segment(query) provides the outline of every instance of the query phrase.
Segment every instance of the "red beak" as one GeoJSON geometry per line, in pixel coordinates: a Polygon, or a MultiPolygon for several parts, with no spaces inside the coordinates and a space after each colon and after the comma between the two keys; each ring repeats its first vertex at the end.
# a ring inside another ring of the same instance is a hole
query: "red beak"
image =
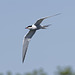
{"type": "Polygon", "coordinates": [[[28,27],[24,28],[27,29],[28,29],[28,27]]]}

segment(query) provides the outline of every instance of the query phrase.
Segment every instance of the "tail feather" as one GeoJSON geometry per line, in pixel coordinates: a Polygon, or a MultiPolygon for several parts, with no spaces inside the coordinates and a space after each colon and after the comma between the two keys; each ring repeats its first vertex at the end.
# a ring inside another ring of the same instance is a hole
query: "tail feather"
{"type": "Polygon", "coordinates": [[[45,28],[51,26],[51,24],[50,24],[42,26],[42,29],[47,29],[45,28]]]}

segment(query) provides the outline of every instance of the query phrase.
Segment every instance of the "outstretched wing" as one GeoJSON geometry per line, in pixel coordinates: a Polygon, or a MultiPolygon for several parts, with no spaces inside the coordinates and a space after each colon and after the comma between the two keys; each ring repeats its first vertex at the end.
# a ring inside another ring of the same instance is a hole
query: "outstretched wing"
{"type": "Polygon", "coordinates": [[[24,38],[23,43],[23,48],[22,57],[22,61],[23,63],[26,55],[26,54],[29,42],[32,37],[36,31],[37,30],[30,30],[24,38]]]}
{"type": "Polygon", "coordinates": [[[58,14],[57,14],[50,16],[42,18],[36,21],[37,22],[33,25],[37,25],[35,26],[40,25],[41,22],[45,19],[55,16],[62,14],[60,13],[58,14]]]}

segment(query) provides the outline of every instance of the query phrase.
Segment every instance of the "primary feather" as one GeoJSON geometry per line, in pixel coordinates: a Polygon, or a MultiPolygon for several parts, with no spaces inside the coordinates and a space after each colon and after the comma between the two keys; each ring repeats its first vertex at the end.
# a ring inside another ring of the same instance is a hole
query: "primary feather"
{"type": "Polygon", "coordinates": [[[22,57],[22,61],[23,63],[26,55],[26,54],[29,42],[32,37],[36,31],[37,30],[30,30],[24,38],[23,43],[23,50],[22,57]]]}
{"type": "Polygon", "coordinates": [[[62,14],[60,13],[50,16],[42,18],[36,21],[37,22],[33,25],[37,25],[35,26],[40,25],[41,22],[45,19],[56,16],[62,14]]]}

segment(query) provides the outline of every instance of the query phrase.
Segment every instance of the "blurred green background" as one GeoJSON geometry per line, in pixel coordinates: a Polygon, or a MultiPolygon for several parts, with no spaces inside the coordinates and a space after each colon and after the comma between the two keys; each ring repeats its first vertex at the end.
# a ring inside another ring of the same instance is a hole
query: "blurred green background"
{"type": "MultiPolygon", "coordinates": [[[[5,73],[7,74],[1,73],[0,74],[1,75],[50,75],[48,73],[43,70],[43,68],[41,68],[37,70],[36,69],[31,72],[23,73],[22,74],[18,72],[19,73],[13,74],[13,72],[9,71],[5,73]]],[[[53,74],[54,75],[75,75],[75,71],[70,67],[62,67],[58,66],[56,70],[53,74]]]]}

